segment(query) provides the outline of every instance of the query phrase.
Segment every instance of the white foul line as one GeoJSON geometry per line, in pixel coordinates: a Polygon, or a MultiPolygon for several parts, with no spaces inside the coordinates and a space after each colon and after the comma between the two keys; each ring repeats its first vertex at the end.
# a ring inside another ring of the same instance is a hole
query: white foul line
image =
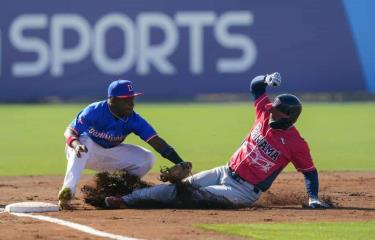
{"type": "Polygon", "coordinates": [[[118,240],[139,240],[141,239],[134,238],[130,238],[125,236],[117,235],[97,230],[91,227],[71,222],[51,217],[47,216],[37,215],[28,214],[24,213],[10,213],[10,214],[21,217],[27,217],[36,219],[49,222],[54,223],[72,228],[77,230],[83,232],[97,236],[102,237],[118,240]]]}

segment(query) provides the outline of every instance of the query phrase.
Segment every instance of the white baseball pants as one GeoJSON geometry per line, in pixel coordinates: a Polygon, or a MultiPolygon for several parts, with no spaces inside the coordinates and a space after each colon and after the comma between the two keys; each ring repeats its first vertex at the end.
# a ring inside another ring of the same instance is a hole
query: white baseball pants
{"type": "Polygon", "coordinates": [[[122,169],[126,169],[128,173],[141,177],[145,175],[152,167],[155,161],[155,157],[151,151],[139,146],[128,144],[121,144],[112,148],[104,148],[97,144],[89,137],[84,135],[79,137],[80,142],[87,147],[88,151],[87,153],[81,153],[81,157],[78,158],[74,150],[70,147],[66,146],[65,150],[68,163],[66,173],[64,180],[63,188],[66,187],[70,188],[73,194],[75,193],[77,184],[81,176],[83,169],[90,169],[98,171],[113,171],[122,169]]]}

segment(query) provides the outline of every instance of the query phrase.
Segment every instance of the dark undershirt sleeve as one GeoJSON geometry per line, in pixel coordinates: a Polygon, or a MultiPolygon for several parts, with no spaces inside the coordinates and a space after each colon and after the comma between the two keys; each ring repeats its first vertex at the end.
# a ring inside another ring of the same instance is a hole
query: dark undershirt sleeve
{"type": "Polygon", "coordinates": [[[257,99],[265,93],[266,91],[267,84],[264,81],[265,76],[263,75],[261,75],[256,77],[251,81],[250,85],[250,89],[254,99],[255,100],[257,99]]]}

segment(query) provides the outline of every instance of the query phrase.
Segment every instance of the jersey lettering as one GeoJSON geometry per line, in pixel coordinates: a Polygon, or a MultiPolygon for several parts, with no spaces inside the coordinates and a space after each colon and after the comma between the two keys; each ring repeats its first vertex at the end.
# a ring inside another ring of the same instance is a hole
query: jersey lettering
{"type": "Polygon", "coordinates": [[[267,142],[266,138],[261,135],[260,130],[262,125],[260,124],[262,123],[258,123],[257,125],[251,133],[251,136],[254,141],[263,152],[268,156],[275,162],[280,154],[277,150],[276,150],[267,142]]]}
{"type": "MultiPolygon", "coordinates": [[[[270,169],[274,166],[275,166],[275,163],[274,163],[263,156],[259,150],[254,146],[252,146],[253,148],[253,149],[248,156],[248,158],[251,164],[249,165],[252,165],[258,169],[264,172],[264,173],[268,173],[270,169]]],[[[253,144],[249,144],[251,145],[253,144]]]]}
{"type": "Polygon", "coordinates": [[[108,134],[104,132],[97,131],[96,129],[92,128],[90,128],[88,134],[94,137],[101,138],[114,143],[119,143],[123,142],[123,141],[126,137],[126,135],[118,136],[115,137],[108,134]]]}

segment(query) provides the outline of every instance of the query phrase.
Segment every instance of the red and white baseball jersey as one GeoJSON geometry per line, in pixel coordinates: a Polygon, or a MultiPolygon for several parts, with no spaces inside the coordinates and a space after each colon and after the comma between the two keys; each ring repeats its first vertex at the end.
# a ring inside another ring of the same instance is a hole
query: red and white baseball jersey
{"type": "Polygon", "coordinates": [[[243,179],[259,188],[263,191],[267,190],[280,172],[286,167],[289,162],[292,162],[295,167],[298,171],[305,172],[311,171],[315,169],[307,142],[301,137],[297,129],[293,126],[286,130],[280,129],[272,129],[269,124],[270,117],[269,104],[271,103],[267,95],[263,93],[254,103],[256,111],[256,117],[255,122],[251,131],[243,143],[230,159],[229,167],[243,179]]]}

